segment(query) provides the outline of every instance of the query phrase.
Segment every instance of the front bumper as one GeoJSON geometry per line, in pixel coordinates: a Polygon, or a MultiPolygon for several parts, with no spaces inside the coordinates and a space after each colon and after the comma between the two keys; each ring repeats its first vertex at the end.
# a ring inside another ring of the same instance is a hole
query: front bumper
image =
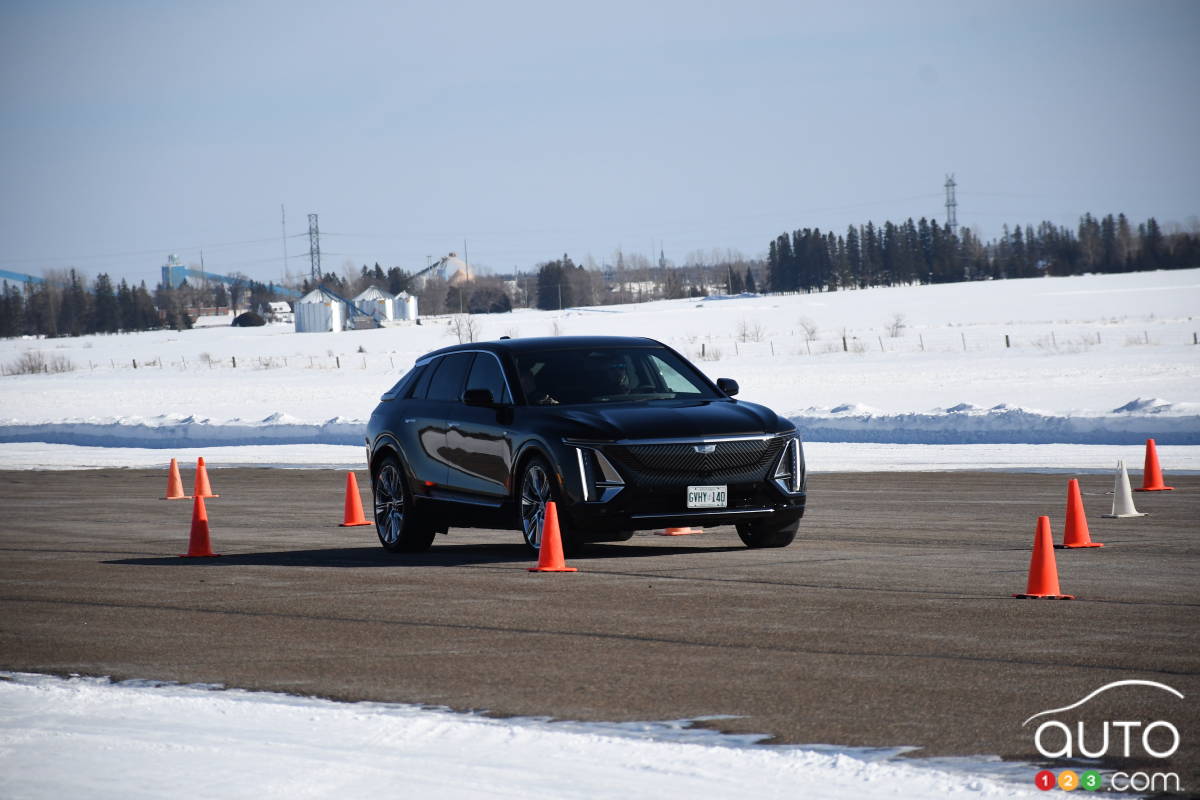
{"type": "Polygon", "coordinates": [[[559,515],[574,535],[584,539],[632,530],[692,526],[712,527],[764,520],[780,525],[802,518],[806,503],[805,472],[802,446],[794,432],[784,434],[612,442],[564,441],[562,488],[566,502],[559,515]],[[696,485],[725,485],[728,491],[726,508],[688,509],[687,488],[696,485]]]}

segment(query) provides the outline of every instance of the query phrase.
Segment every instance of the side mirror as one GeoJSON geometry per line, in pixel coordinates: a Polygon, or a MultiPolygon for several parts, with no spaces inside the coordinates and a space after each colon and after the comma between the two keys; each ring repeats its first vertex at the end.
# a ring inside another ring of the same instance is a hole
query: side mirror
{"type": "Polygon", "coordinates": [[[491,407],[495,405],[491,391],[488,389],[477,388],[475,389],[467,389],[463,396],[464,405],[476,407],[491,407]]]}
{"type": "Polygon", "coordinates": [[[728,396],[731,397],[737,395],[740,389],[737,381],[729,378],[718,378],[716,382],[718,389],[728,396]]]}

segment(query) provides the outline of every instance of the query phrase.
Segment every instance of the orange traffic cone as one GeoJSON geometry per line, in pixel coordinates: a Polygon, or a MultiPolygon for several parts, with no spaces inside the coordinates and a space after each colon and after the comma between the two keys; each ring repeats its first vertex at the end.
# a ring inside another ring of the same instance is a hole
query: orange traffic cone
{"type": "Polygon", "coordinates": [[[213,493],[208,478],[204,459],[201,455],[198,460],[193,492],[196,497],[213,498],[220,496],[213,493]]]}
{"type": "Polygon", "coordinates": [[[576,568],[566,567],[563,553],[555,501],[547,501],[545,509],[545,515],[539,550],[539,558],[538,565],[527,569],[533,572],[577,572],[576,568]]]}
{"type": "Polygon", "coordinates": [[[348,471],[345,486],[344,521],[338,526],[342,527],[365,526],[373,524],[365,519],[356,477],[353,471],[348,471]]]}
{"type": "Polygon", "coordinates": [[[1168,491],[1175,489],[1164,484],[1163,479],[1157,455],[1155,440],[1147,438],[1144,467],[1143,486],[1135,490],[1140,492],[1157,491],[1168,491]]]}
{"type": "Polygon", "coordinates": [[[1072,548],[1103,547],[1103,544],[1091,540],[1082,500],[1078,479],[1070,479],[1068,487],[1068,496],[1066,510],[1066,519],[1064,533],[1064,543],[1059,548],[1072,548]]]}
{"type": "Polygon", "coordinates": [[[194,499],[193,512],[189,542],[189,552],[179,557],[215,557],[219,555],[213,552],[211,546],[208,518],[203,498],[197,494],[194,499]]]}
{"type": "Polygon", "coordinates": [[[679,527],[673,527],[671,528],[667,528],[663,531],[656,534],[662,536],[679,536],[703,533],[703,528],[679,527]]]}
{"type": "Polygon", "coordinates": [[[190,497],[184,493],[181,476],[176,458],[172,458],[170,462],[168,483],[166,495],[162,499],[168,500],[179,499],[189,499],[190,497]]]}
{"type": "Polygon", "coordinates": [[[1061,594],[1058,578],[1049,518],[1041,515],[1038,520],[1027,583],[1026,593],[1012,595],[1016,598],[1029,599],[1074,599],[1073,596],[1061,594]]]}

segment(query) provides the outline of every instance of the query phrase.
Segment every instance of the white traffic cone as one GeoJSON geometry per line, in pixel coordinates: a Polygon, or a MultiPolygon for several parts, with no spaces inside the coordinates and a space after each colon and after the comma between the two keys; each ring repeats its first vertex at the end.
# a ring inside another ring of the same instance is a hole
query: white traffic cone
{"type": "Polygon", "coordinates": [[[1134,505],[1130,483],[1124,461],[1119,460],[1117,467],[1113,492],[1114,497],[1112,513],[1101,515],[1105,518],[1139,517],[1147,515],[1137,511],[1134,505]]]}

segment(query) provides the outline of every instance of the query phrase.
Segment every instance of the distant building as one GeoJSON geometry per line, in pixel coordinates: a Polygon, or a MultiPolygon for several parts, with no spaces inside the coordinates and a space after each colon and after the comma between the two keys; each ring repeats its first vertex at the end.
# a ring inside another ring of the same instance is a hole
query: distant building
{"type": "Polygon", "coordinates": [[[409,294],[408,292],[402,290],[395,298],[397,315],[400,320],[414,321],[418,321],[418,298],[409,294]]]}
{"type": "Polygon", "coordinates": [[[296,332],[341,332],[345,327],[345,321],[348,316],[345,300],[322,287],[317,287],[298,301],[295,306],[294,319],[296,332]]]}
{"type": "Polygon", "coordinates": [[[372,286],[362,292],[354,298],[354,303],[363,311],[373,316],[380,321],[390,321],[395,319],[395,298],[376,287],[372,286]]]}
{"type": "Polygon", "coordinates": [[[451,286],[459,286],[475,279],[476,274],[473,268],[464,260],[458,257],[454,251],[413,276],[415,289],[419,290],[423,289],[426,281],[435,278],[439,278],[445,281],[451,286]]]}
{"type": "Polygon", "coordinates": [[[441,266],[437,272],[438,276],[447,281],[448,285],[455,286],[474,280],[475,275],[470,266],[454,252],[450,252],[441,262],[441,266]]]}
{"type": "MultiPolygon", "coordinates": [[[[357,301],[353,301],[341,296],[324,286],[319,286],[296,302],[294,315],[296,332],[335,332],[354,329],[369,329],[381,327],[386,320],[381,313],[369,308],[363,308],[357,301]]],[[[387,294],[380,292],[381,297],[387,298],[387,294]]]]}
{"type": "Polygon", "coordinates": [[[295,319],[290,305],[285,301],[273,301],[266,304],[265,315],[269,320],[275,322],[292,323],[295,319]]]}

